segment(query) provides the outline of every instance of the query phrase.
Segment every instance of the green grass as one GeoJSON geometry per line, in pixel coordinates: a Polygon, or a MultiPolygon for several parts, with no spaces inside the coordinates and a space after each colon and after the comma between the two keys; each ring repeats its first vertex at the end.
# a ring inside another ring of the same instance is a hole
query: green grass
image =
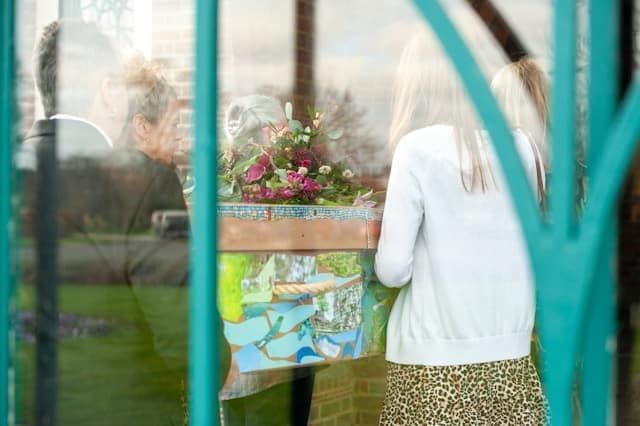
{"type": "MultiPolygon", "coordinates": [[[[125,286],[63,285],[60,289],[60,303],[62,312],[95,317],[103,317],[114,323],[115,327],[112,333],[104,337],[65,339],[60,342],[59,367],[58,424],[66,426],[165,425],[182,425],[184,413],[181,400],[184,396],[181,384],[185,380],[187,364],[188,306],[188,290],[183,288],[148,287],[131,289],[125,286]]],[[[22,424],[32,425],[34,408],[34,344],[22,343],[18,349],[19,373],[19,415],[22,424]]],[[[23,285],[18,293],[21,309],[32,311],[35,303],[33,287],[23,285]]],[[[640,374],[640,334],[634,345],[633,376],[640,374]]],[[[538,355],[538,348],[534,346],[534,356],[538,355]]]]}
{"type": "MultiPolygon", "coordinates": [[[[61,312],[106,318],[114,324],[113,332],[103,337],[62,339],[59,348],[59,372],[58,425],[183,425],[184,410],[181,399],[185,396],[181,386],[185,379],[187,358],[187,289],[149,287],[132,290],[124,286],[99,286],[63,285],[60,290],[61,312]]],[[[25,424],[33,424],[34,400],[34,344],[22,343],[19,348],[19,387],[21,407],[20,413],[25,424]]],[[[23,287],[19,293],[19,302],[23,310],[34,310],[34,293],[32,287],[23,287]]]]}

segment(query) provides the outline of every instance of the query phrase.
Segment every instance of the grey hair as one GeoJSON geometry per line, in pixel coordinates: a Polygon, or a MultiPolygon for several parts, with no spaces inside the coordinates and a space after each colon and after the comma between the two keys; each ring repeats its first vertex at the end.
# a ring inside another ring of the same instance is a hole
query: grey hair
{"type": "Polygon", "coordinates": [[[257,137],[261,129],[270,125],[276,125],[280,123],[284,123],[286,119],[283,109],[279,101],[275,98],[263,95],[250,95],[233,100],[226,110],[224,128],[229,141],[233,143],[241,143],[242,141],[251,137],[257,137]]]}

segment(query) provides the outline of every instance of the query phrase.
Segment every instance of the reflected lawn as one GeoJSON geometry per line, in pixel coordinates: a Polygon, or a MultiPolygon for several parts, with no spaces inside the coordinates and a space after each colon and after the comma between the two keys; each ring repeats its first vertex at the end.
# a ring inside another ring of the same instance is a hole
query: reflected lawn
{"type": "MultiPolygon", "coordinates": [[[[58,425],[184,425],[183,384],[186,376],[188,324],[187,320],[188,292],[186,288],[146,287],[132,290],[125,286],[63,285],[60,289],[61,312],[89,318],[104,318],[110,326],[107,335],[61,339],[60,345],[60,379],[58,425]]],[[[34,425],[34,344],[24,340],[18,347],[19,375],[19,424],[34,425]]],[[[632,371],[634,395],[638,393],[640,372],[640,333],[635,340],[632,371]]],[[[19,292],[19,304],[23,310],[32,312],[35,302],[33,286],[22,286],[19,292]]],[[[640,409],[634,404],[635,419],[640,409]]]]}
{"type": "MultiPolygon", "coordinates": [[[[60,287],[60,311],[65,314],[73,314],[80,317],[103,318],[108,322],[110,331],[107,335],[84,337],[69,337],[61,339],[59,349],[59,370],[58,425],[180,425],[184,424],[183,388],[187,362],[187,288],[147,287],[133,290],[124,286],[64,285],[60,287]]],[[[34,345],[26,334],[19,347],[19,403],[22,408],[19,413],[24,424],[34,424],[34,345]]],[[[34,287],[24,285],[19,292],[20,306],[25,311],[34,311],[34,287]]]]}

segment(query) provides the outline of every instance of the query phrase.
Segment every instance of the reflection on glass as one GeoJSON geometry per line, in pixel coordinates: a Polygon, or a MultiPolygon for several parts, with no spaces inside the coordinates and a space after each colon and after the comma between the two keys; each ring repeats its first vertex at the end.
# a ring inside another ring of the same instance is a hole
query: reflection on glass
{"type": "MultiPolygon", "coordinates": [[[[328,163],[306,167],[297,159],[265,169],[264,180],[221,188],[246,195],[260,183],[259,200],[271,203],[272,210],[234,210],[232,219],[251,213],[256,222],[269,221],[268,231],[249,234],[252,245],[277,243],[278,248],[225,252],[219,263],[222,329],[251,320],[263,321],[248,344],[236,328],[219,349],[231,368],[221,395],[226,424],[261,424],[267,416],[278,425],[309,417],[311,423],[375,424],[381,411],[387,372],[382,354],[386,342],[385,327],[396,292],[382,286],[373,272],[373,250],[391,164],[388,145],[415,131],[447,120],[466,131],[433,166],[447,164],[467,189],[506,189],[482,125],[474,116],[466,126],[446,114],[470,107],[466,91],[446,79],[426,78],[422,65],[406,67],[406,83],[418,74],[425,80],[421,90],[406,86],[403,93],[391,91],[411,38],[426,25],[409,1],[381,2],[371,9],[370,2],[247,1],[221,2],[220,117],[220,147],[271,144],[270,123],[281,129],[293,119],[301,123],[300,137],[319,119],[335,137],[322,142],[319,156],[328,163]],[[283,199],[266,198],[268,186],[290,185],[273,178],[279,168],[300,174],[301,166],[325,187],[329,184],[318,175],[346,174],[363,189],[344,198],[308,197],[293,214],[280,209],[283,199]],[[268,365],[287,362],[305,366],[252,370],[257,356],[268,365]],[[256,98],[274,106],[254,115],[256,98]],[[345,211],[328,203],[337,200],[356,209],[345,211]],[[335,227],[349,220],[360,221],[359,227],[335,227]],[[328,209],[308,208],[320,198],[328,209]],[[293,117],[287,117],[286,102],[292,103],[293,117]],[[316,363],[329,365],[314,370],[305,367],[316,363]],[[371,216],[349,217],[366,209],[371,216]],[[364,243],[352,248],[357,234],[364,243]],[[366,353],[373,357],[347,362],[366,353]],[[296,314],[313,310],[309,318],[296,314]],[[293,225],[277,227],[289,219],[293,225]]],[[[25,175],[23,215],[25,236],[21,309],[24,406],[19,413],[26,424],[33,423],[47,391],[36,404],[36,377],[47,371],[35,369],[35,358],[48,345],[57,347],[56,393],[51,391],[59,424],[93,424],[108,416],[116,423],[156,424],[167,419],[181,424],[186,412],[187,318],[188,212],[196,185],[190,168],[193,54],[193,1],[154,2],[144,1],[61,1],[62,16],[95,20],[127,64],[125,73],[117,65],[122,59],[95,58],[95,51],[73,57],[77,41],[90,42],[89,35],[64,37],[60,73],[55,100],[33,99],[29,56],[46,23],[59,17],[57,8],[39,0],[23,6],[20,55],[24,64],[23,117],[29,136],[17,156],[25,175]],[[45,284],[41,271],[47,257],[37,257],[47,206],[42,197],[53,184],[38,182],[42,167],[54,157],[33,140],[55,132],[58,146],[58,285],[49,312],[43,307],[45,284]],[[103,111],[92,112],[94,98],[103,111]]],[[[480,65],[514,131],[522,157],[540,156],[545,166],[526,162],[532,188],[541,188],[548,168],[546,102],[522,90],[518,69],[513,69],[484,24],[463,1],[444,2],[480,65]]],[[[548,72],[550,4],[499,0],[495,4],[543,70],[548,72]]],[[[453,208],[449,216],[463,226],[480,224],[495,214],[453,208]]],[[[452,237],[433,257],[457,259],[459,271],[470,270],[472,261],[456,252],[457,239],[452,237]]],[[[430,35],[420,48],[434,70],[446,55],[430,35]]],[[[456,75],[446,63],[440,72],[449,78],[456,75]]],[[[445,188],[448,182],[442,173],[434,178],[445,188]]],[[[506,218],[503,229],[514,229],[516,224],[506,218]]],[[[232,201],[246,204],[242,195],[232,201]]]]}
{"type": "Polygon", "coordinates": [[[22,215],[24,235],[22,267],[19,388],[21,405],[17,410],[18,422],[26,424],[181,424],[187,419],[188,247],[189,223],[181,184],[175,169],[186,166],[174,152],[189,148],[190,116],[185,115],[184,105],[188,105],[190,74],[176,75],[174,70],[192,66],[181,58],[192,57],[190,41],[192,15],[185,9],[172,23],[171,28],[184,34],[184,44],[161,54],[168,41],[157,36],[150,47],[144,42],[151,33],[151,22],[168,32],[165,5],[153,5],[149,2],[61,2],[60,8],[41,0],[20,6],[20,57],[27,57],[35,45],[33,69],[24,60],[23,113],[26,137],[15,159],[24,179],[22,215]],[[153,64],[139,54],[128,60],[130,47],[139,47],[148,57],[155,51],[153,64]],[[37,98],[30,97],[30,82],[36,82],[37,98]],[[158,61],[165,54],[170,60],[158,61]]]}

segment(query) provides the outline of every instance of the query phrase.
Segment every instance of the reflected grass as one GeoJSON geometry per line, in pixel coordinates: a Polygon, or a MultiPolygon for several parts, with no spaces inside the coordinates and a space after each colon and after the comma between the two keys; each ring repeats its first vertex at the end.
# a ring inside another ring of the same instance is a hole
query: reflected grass
{"type": "MultiPolygon", "coordinates": [[[[132,290],[125,286],[62,285],[60,289],[60,312],[91,317],[102,317],[114,324],[113,331],[107,336],[64,339],[59,342],[59,369],[58,424],[69,425],[106,425],[125,424],[148,425],[182,425],[185,412],[182,402],[187,360],[187,288],[150,287],[132,290]]],[[[24,424],[34,424],[34,343],[22,342],[18,349],[19,369],[20,415],[24,424]]],[[[24,285],[19,292],[19,303],[22,310],[32,311],[35,304],[34,287],[24,285]]]]}

